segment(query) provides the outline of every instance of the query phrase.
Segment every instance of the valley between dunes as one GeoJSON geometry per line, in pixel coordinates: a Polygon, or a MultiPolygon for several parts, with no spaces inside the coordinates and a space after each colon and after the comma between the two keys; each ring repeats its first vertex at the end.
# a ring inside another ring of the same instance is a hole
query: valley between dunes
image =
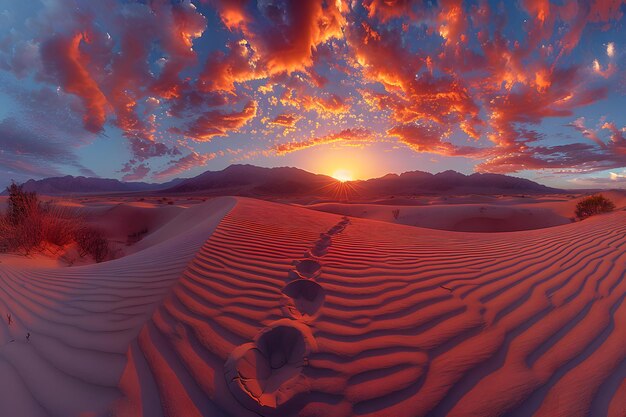
{"type": "MultiPolygon", "coordinates": [[[[64,417],[327,416],[415,417],[420,416],[543,416],[547,417],[626,416],[626,213],[623,209],[582,221],[541,229],[494,233],[452,232],[354,217],[343,208],[336,214],[247,198],[221,197],[158,217],[161,222],[126,257],[99,264],[65,267],[36,262],[0,262],[0,415],[15,417],[64,417]]],[[[409,210],[404,215],[422,216],[409,210]]]]}

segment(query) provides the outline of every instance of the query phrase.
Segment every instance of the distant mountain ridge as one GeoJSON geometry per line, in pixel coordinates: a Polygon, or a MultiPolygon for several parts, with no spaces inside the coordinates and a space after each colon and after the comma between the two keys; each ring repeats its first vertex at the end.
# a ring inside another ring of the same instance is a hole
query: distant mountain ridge
{"type": "Polygon", "coordinates": [[[24,185],[25,190],[50,195],[129,192],[156,192],[160,194],[187,194],[203,193],[209,195],[238,195],[264,198],[269,197],[317,196],[329,198],[338,197],[337,189],[348,190],[353,197],[371,198],[398,195],[437,194],[522,194],[556,193],[564,191],[548,187],[526,179],[497,174],[484,174],[478,173],[467,175],[450,170],[435,174],[419,171],[412,171],[399,174],[388,174],[382,177],[366,180],[352,181],[342,187],[337,180],[329,176],[311,173],[302,169],[291,167],[265,168],[252,165],[232,165],[220,171],[207,171],[193,178],[177,179],[161,184],[154,184],[142,182],[125,182],[113,179],[66,176],[27,181],[24,185]]]}
{"type": "Polygon", "coordinates": [[[176,179],[163,184],[140,182],[125,182],[115,179],[111,179],[80,176],[76,177],[68,175],[63,177],[52,177],[39,180],[30,179],[23,184],[24,190],[30,192],[37,192],[38,194],[51,195],[85,194],[92,193],[129,192],[144,191],[154,191],[171,187],[179,183],[183,179],[176,179]]]}
{"type": "Polygon", "coordinates": [[[206,192],[217,193],[221,195],[226,194],[254,196],[277,196],[306,195],[318,193],[325,188],[337,184],[337,180],[329,176],[311,173],[302,169],[291,167],[265,168],[252,165],[232,165],[221,171],[208,171],[195,177],[185,180],[174,186],[162,191],[169,193],[183,193],[206,192]]]}
{"type": "Polygon", "coordinates": [[[368,194],[390,194],[405,195],[429,193],[448,194],[456,192],[465,193],[493,194],[512,193],[551,193],[562,192],[562,190],[549,187],[526,179],[498,174],[482,173],[477,173],[466,175],[449,170],[436,174],[420,171],[412,171],[399,174],[388,174],[383,177],[361,181],[354,182],[364,188],[368,194]]]}

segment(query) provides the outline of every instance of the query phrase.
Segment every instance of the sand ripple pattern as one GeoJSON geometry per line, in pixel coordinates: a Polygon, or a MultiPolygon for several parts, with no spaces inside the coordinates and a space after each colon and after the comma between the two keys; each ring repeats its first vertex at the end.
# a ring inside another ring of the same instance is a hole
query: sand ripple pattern
{"type": "Polygon", "coordinates": [[[185,269],[224,214],[234,205],[234,200],[226,198],[207,203],[195,210],[201,227],[181,234],[143,251],[120,259],[104,263],[70,268],[17,268],[0,264],[0,417],[97,417],[110,416],[111,407],[115,407],[122,394],[119,384],[122,373],[127,366],[128,347],[185,269]]]}
{"type": "Polygon", "coordinates": [[[449,416],[569,417],[598,416],[622,417],[626,415],[626,212],[618,212],[577,223],[541,230],[491,234],[458,233],[423,229],[352,218],[348,228],[337,215],[240,198],[236,207],[227,215],[190,264],[177,285],[142,330],[131,350],[123,383],[133,415],[178,417],[187,416],[449,416]],[[249,380],[243,386],[230,384],[242,375],[249,380]]]}

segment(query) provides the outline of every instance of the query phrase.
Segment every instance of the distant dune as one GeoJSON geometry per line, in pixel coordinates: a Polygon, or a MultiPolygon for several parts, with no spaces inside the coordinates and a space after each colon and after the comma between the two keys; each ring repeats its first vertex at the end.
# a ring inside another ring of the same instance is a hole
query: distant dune
{"type": "Polygon", "coordinates": [[[324,203],[306,207],[332,213],[434,229],[464,232],[503,232],[538,229],[571,223],[573,218],[564,217],[556,213],[550,208],[533,205],[511,206],[492,204],[467,204],[416,206],[399,206],[385,205],[324,203]]]}
{"type": "Polygon", "coordinates": [[[220,198],[186,208],[139,203],[108,207],[101,215],[129,220],[135,211],[154,210],[150,232],[137,245],[136,251],[112,262],[67,268],[0,264],[0,308],[3,320],[0,326],[0,405],[14,417],[63,416],[251,416],[547,416],[624,416],[626,411],[626,354],[623,335],[626,331],[625,279],[626,211],[539,230],[483,234],[441,231],[320,212],[315,210],[245,198],[220,198]]]}

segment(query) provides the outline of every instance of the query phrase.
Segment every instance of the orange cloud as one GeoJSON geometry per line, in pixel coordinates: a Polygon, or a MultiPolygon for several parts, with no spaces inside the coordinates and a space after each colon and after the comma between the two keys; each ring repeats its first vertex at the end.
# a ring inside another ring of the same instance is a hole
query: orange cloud
{"type": "Polygon", "coordinates": [[[352,129],[345,129],[340,132],[310,139],[305,141],[297,142],[290,142],[277,145],[272,150],[278,155],[282,155],[315,146],[339,142],[356,143],[364,143],[372,141],[372,133],[368,129],[360,128],[356,128],[352,129]]]}
{"type": "Polygon", "coordinates": [[[294,128],[296,123],[303,117],[301,116],[289,113],[281,113],[269,122],[269,124],[274,125],[281,126],[287,128],[294,128]]]}
{"type": "Polygon", "coordinates": [[[240,30],[246,40],[258,56],[258,70],[268,76],[284,72],[290,73],[295,71],[304,70],[312,65],[312,52],[316,46],[333,38],[343,38],[342,28],[345,24],[344,9],[344,0],[325,2],[318,0],[301,0],[297,2],[285,2],[280,14],[274,4],[258,3],[258,8],[264,18],[255,20],[248,17],[245,7],[246,1],[237,1],[215,0],[210,2],[215,6],[222,20],[228,28],[240,30]]]}
{"type": "Polygon", "coordinates": [[[78,96],[84,104],[84,113],[83,122],[86,130],[96,133],[102,130],[110,107],[107,100],[95,80],[91,76],[86,66],[88,58],[80,51],[79,46],[86,36],[82,33],[77,33],[72,36],[66,37],[59,35],[50,39],[41,46],[41,53],[45,70],[55,75],[65,92],[78,96]]]}
{"type": "MultiPolygon", "coordinates": [[[[258,106],[256,101],[249,101],[241,111],[228,113],[216,110],[208,111],[194,121],[188,129],[184,131],[185,135],[197,141],[206,142],[217,136],[225,136],[232,132],[236,132],[257,115],[258,106]]],[[[175,130],[176,134],[181,131],[175,130]]]]}
{"type": "Polygon", "coordinates": [[[237,43],[232,43],[228,45],[229,53],[225,54],[220,51],[211,54],[205,64],[203,72],[200,74],[197,85],[202,92],[219,91],[234,92],[236,83],[242,83],[256,79],[265,78],[266,74],[258,70],[256,66],[254,54],[249,45],[246,41],[241,41],[237,43]]]}
{"type": "Polygon", "coordinates": [[[364,0],[363,5],[368,12],[368,18],[376,17],[385,22],[391,19],[409,16],[414,18],[416,9],[415,6],[417,2],[413,0],[364,0]]]}
{"type": "Polygon", "coordinates": [[[170,161],[168,167],[153,174],[153,177],[157,180],[163,180],[186,171],[197,166],[204,166],[210,160],[216,157],[216,153],[200,154],[194,151],[191,152],[191,153],[176,160],[170,161]]]}
{"type": "Polygon", "coordinates": [[[208,0],[207,2],[213,6],[217,11],[222,21],[229,30],[242,29],[248,26],[251,19],[245,9],[248,0],[208,0]]]}
{"type": "Polygon", "coordinates": [[[180,96],[184,87],[179,78],[180,72],[196,62],[196,54],[192,47],[194,40],[200,37],[206,28],[206,19],[195,7],[192,3],[183,2],[175,5],[159,4],[155,5],[156,13],[163,14],[169,17],[165,26],[160,29],[161,36],[160,44],[166,57],[161,73],[152,86],[152,91],[167,99],[175,98],[180,96]]]}
{"type": "Polygon", "coordinates": [[[405,124],[403,125],[397,125],[386,131],[390,136],[397,137],[401,143],[403,143],[412,149],[418,152],[426,152],[449,156],[456,156],[477,157],[484,156],[488,151],[480,148],[464,146],[457,146],[449,142],[441,140],[446,134],[440,130],[437,125],[432,126],[413,124],[405,124]]]}

